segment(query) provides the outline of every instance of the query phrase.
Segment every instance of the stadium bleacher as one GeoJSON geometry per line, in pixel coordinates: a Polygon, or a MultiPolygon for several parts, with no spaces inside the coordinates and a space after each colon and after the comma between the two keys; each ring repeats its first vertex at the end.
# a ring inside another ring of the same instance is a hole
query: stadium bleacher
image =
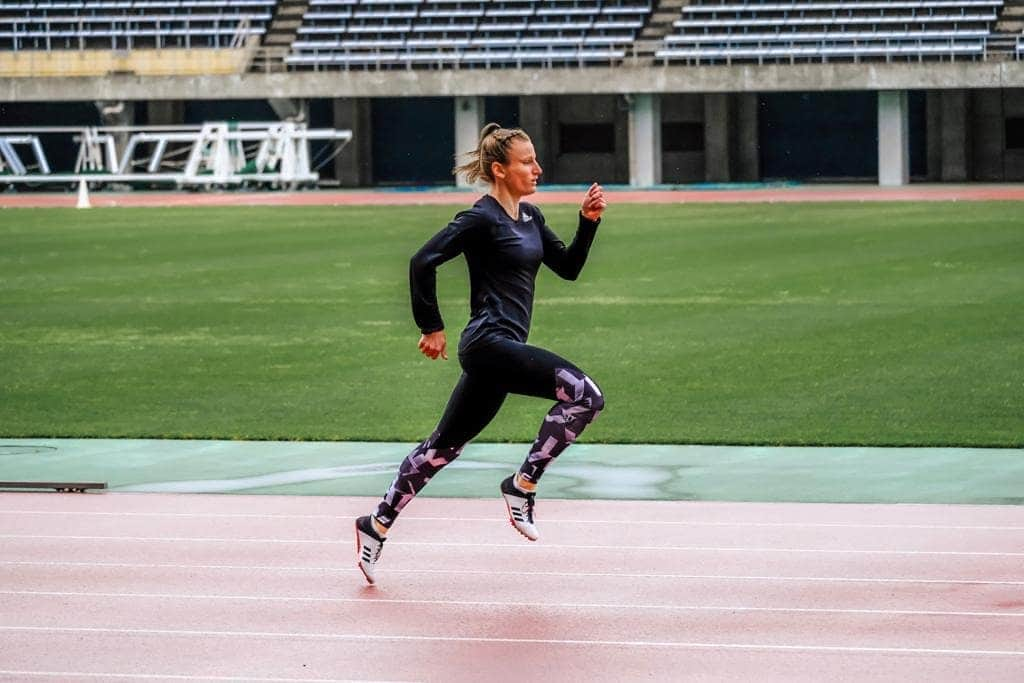
{"type": "Polygon", "coordinates": [[[41,50],[86,49],[128,50],[141,48],[239,47],[250,36],[262,35],[270,19],[277,0],[82,0],[61,2],[46,0],[0,3],[0,50],[41,50]]]}
{"type": "MultiPolygon", "coordinates": [[[[0,50],[18,51],[97,50],[125,51],[140,48],[236,48],[266,34],[280,5],[297,3],[293,25],[277,48],[283,69],[364,69],[615,65],[629,57],[657,64],[754,63],[848,60],[976,59],[985,57],[1004,0],[698,0],[682,5],[651,0],[317,0],[288,4],[276,0],[18,0],[0,3],[0,50]],[[651,32],[652,15],[670,11],[663,30],[651,32]]],[[[1024,43],[1011,39],[1007,50],[1018,60],[1024,53],[1024,43]]]]}
{"type": "Polygon", "coordinates": [[[1003,0],[803,0],[788,2],[753,2],[730,0],[701,0],[684,7],[681,18],[674,22],[674,32],[665,37],[664,46],[656,52],[656,58],[666,63],[689,63],[793,61],[832,59],[922,59],[982,57],[1003,0]]]}
{"type": "Polygon", "coordinates": [[[414,0],[379,2],[347,0],[312,0],[286,62],[298,66],[374,67],[539,65],[609,63],[624,58],[652,10],[650,0],[571,0],[567,1],[501,0],[494,2],[458,2],[446,0],[414,0]]]}

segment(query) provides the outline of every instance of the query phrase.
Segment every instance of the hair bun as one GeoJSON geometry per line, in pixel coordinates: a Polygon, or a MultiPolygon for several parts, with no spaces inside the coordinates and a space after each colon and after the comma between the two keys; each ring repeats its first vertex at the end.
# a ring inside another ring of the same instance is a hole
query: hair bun
{"type": "Polygon", "coordinates": [[[485,125],[481,130],[480,135],[479,142],[482,142],[487,136],[496,131],[501,129],[501,125],[497,123],[492,122],[485,125]]]}

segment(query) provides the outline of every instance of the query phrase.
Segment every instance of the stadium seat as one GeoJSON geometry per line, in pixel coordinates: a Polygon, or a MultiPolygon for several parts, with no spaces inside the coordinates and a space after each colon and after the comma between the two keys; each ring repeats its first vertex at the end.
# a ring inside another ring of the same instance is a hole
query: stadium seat
{"type": "Polygon", "coordinates": [[[169,47],[228,47],[244,43],[246,37],[264,34],[277,0],[80,0],[76,2],[51,2],[47,1],[6,3],[0,4],[0,49],[21,50],[164,48],[169,47]]]}
{"type": "Polygon", "coordinates": [[[312,0],[286,63],[315,67],[330,65],[345,67],[371,65],[382,68],[412,68],[418,66],[457,66],[480,67],[544,64],[549,66],[622,61],[651,11],[652,3],[648,0],[500,0],[492,2],[457,2],[449,0],[360,3],[379,6],[376,11],[361,8],[348,14],[351,4],[333,0],[312,0]],[[364,40],[351,42],[356,35],[364,40]]]}
{"type": "MultiPolygon", "coordinates": [[[[285,63],[300,68],[367,66],[378,68],[519,66],[536,62],[552,67],[619,62],[638,50],[664,64],[680,63],[824,61],[830,59],[950,59],[983,57],[1003,0],[807,0],[752,2],[743,0],[696,0],[680,8],[667,36],[638,41],[657,4],[649,0],[311,0],[294,34],[285,63]]],[[[279,0],[19,0],[0,4],[0,49],[26,50],[236,47],[266,33],[279,0]]]]}
{"type": "Polygon", "coordinates": [[[774,2],[697,1],[681,8],[680,18],[673,22],[674,31],[664,39],[664,46],[656,52],[656,58],[668,63],[683,61],[690,63],[727,61],[819,61],[834,58],[857,59],[934,59],[982,56],[1003,0],[854,0],[774,2]]]}

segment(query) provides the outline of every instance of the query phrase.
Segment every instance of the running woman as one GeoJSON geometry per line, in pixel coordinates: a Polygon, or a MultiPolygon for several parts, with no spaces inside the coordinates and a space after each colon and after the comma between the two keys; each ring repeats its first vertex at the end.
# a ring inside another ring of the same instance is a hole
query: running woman
{"type": "Polygon", "coordinates": [[[355,522],[360,568],[370,584],[375,583],[375,570],[387,533],[401,511],[441,468],[455,460],[464,448],[493,419],[509,392],[557,401],[546,416],[527,457],[518,471],[499,485],[513,527],[532,542],[540,537],[533,517],[535,490],[546,467],[594,420],[605,405],[598,385],[573,363],[549,351],[526,344],[530,326],[536,275],[542,263],[564,279],[575,280],[583,267],[607,203],[599,184],[590,186],[582,202],[576,236],[568,247],[549,229],[539,208],[520,199],[534,193],[542,170],[529,137],[523,130],[490,123],[482,129],[477,149],[467,154],[471,161],[452,170],[472,183],[485,179],[490,190],[469,209],[461,212],[414,255],[409,268],[414,319],[422,332],[418,349],[430,359],[448,358],[445,329],[436,298],[436,267],[463,253],[470,273],[471,317],[459,340],[458,358],[463,371],[436,430],[404,459],[394,480],[373,514],[360,517],[355,522]]]}

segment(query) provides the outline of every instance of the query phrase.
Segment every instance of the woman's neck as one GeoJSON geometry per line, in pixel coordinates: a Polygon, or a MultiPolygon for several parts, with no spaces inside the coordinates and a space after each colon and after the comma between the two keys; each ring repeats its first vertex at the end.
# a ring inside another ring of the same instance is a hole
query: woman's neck
{"type": "Polygon", "coordinates": [[[514,220],[518,220],[519,216],[519,209],[520,197],[510,192],[506,187],[497,184],[493,184],[488,194],[494,198],[503,208],[508,215],[514,220]]]}

